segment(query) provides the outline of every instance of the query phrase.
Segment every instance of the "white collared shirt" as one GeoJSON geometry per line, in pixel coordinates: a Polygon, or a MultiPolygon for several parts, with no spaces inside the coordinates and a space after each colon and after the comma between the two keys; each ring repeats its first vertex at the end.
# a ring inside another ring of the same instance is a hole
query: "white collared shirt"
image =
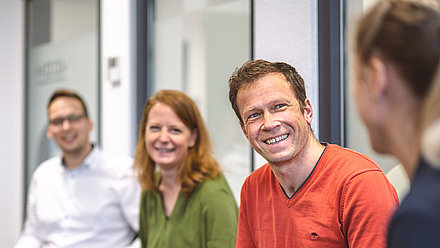
{"type": "Polygon", "coordinates": [[[138,230],[139,206],[141,191],[139,184],[132,170],[132,159],[128,157],[120,157],[104,155],[96,145],[80,166],[72,170],[66,168],[63,164],[61,157],[54,157],[44,162],[38,167],[33,175],[28,196],[27,215],[23,233],[15,248],[43,247],[84,248],[118,248],[127,247],[135,236],[138,230]]]}

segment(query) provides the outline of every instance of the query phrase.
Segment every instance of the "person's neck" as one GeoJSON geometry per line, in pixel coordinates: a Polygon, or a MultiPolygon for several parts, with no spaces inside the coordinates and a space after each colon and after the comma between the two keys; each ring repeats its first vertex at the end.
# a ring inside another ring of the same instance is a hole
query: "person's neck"
{"type": "Polygon", "coordinates": [[[165,216],[169,217],[172,213],[177,201],[181,186],[180,180],[178,178],[178,168],[160,168],[161,177],[161,181],[159,186],[159,190],[162,195],[163,206],[164,210],[165,216]]]}
{"type": "Polygon", "coordinates": [[[159,187],[160,191],[165,192],[163,191],[173,192],[180,191],[181,185],[180,181],[178,178],[178,168],[160,168],[161,177],[161,181],[159,187]]]}
{"type": "Polygon", "coordinates": [[[421,135],[421,128],[420,123],[422,103],[403,83],[397,84],[396,82],[393,93],[390,97],[392,106],[389,108],[394,110],[390,112],[389,117],[386,121],[389,134],[390,145],[391,154],[398,158],[404,167],[411,180],[417,167],[417,163],[420,155],[421,135]]]}
{"type": "Polygon", "coordinates": [[[91,151],[93,146],[91,145],[93,144],[88,144],[85,148],[77,152],[68,152],[63,154],[63,159],[65,166],[69,169],[74,169],[78,167],[81,164],[91,151]]]}
{"type": "Polygon", "coordinates": [[[419,128],[415,121],[408,120],[401,122],[401,124],[395,126],[395,129],[393,129],[392,136],[393,144],[391,144],[392,148],[393,146],[392,153],[395,157],[399,159],[405,169],[407,173],[409,178],[412,179],[417,168],[417,164],[420,156],[420,142],[421,136],[419,128]]]}
{"type": "Polygon", "coordinates": [[[275,176],[289,198],[293,196],[293,195],[306,180],[309,176],[313,170],[321,155],[325,147],[321,144],[311,135],[309,141],[303,149],[295,157],[288,161],[282,164],[270,164],[273,172],[275,176]]]}

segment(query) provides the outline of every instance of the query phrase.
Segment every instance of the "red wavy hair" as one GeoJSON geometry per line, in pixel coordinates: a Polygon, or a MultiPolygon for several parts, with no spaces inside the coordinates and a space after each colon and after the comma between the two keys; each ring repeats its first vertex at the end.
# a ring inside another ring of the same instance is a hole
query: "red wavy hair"
{"type": "Polygon", "coordinates": [[[145,143],[146,127],[150,110],[156,103],[162,103],[172,108],[181,121],[191,130],[196,130],[197,138],[195,145],[189,149],[186,157],[179,168],[178,175],[182,183],[181,188],[182,193],[186,196],[190,195],[198,184],[206,180],[218,177],[220,173],[220,167],[213,155],[211,143],[206,126],[196,105],[192,99],[182,92],[174,90],[162,90],[158,92],[147,101],[143,112],[143,116],[140,125],[139,133],[134,162],[134,167],[143,190],[152,190],[159,193],[159,186],[155,176],[156,168],[155,163],[147,152],[145,143]]]}

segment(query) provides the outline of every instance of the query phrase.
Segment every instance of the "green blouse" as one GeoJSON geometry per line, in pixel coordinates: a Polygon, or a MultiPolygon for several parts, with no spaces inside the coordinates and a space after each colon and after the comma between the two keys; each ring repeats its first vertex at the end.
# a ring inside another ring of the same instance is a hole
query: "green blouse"
{"type": "Polygon", "coordinates": [[[161,195],[152,191],[147,190],[142,193],[141,207],[140,212],[140,226],[139,235],[142,242],[142,247],[167,248],[165,247],[181,248],[188,247],[192,248],[213,247],[235,247],[238,218],[238,211],[236,202],[225,178],[222,175],[213,180],[208,180],[199,184],[190,196],[186,198],[180,191],[178,198],[171,215],[167,218],[164,212],[161,195]]]}

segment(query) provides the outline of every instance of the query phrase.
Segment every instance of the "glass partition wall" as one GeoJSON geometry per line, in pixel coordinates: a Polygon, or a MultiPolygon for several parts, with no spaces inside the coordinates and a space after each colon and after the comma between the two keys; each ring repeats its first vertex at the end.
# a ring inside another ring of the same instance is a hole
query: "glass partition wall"
{"type": "Polygon", "coordinates": [[[356,110],[355,100],[353,99],[352,88],[354,81],[354,74],[352,66],[352,47],[353,37],[357,21],[377,0],[345,0],[346,11],[345,12],[345,26],[346,62],[345,71],[347,80],[346,81],[345,111],[346,121],[345,129],[346,141],[346,146],[365,154],[372,158],[381,168],[386,173],[398,164],[398,161],[394,158],[390,156],[378,154],[371,148],[367,131],[364,125],[361,121],[356,110]]]}
{"type": "Polygon", "coordinates": [[[251,20],[250,13],[251,5],[250,0],[202,0],[198,1],[186,0],[156,0],[154,4],[153,28],[150,29],[150,36],[153,43],[153,55],[149,63],[152,67],[152,81],[148,87],[149,91],[147,96],[151,95],[161,89],[174,89],[183,91],[193,98],[200,110],[208,127],[214,146],[214,150],[217,158],[220,162],[238,202],[240,189],[245,177],[251,172],[251,149],[240,128],[238,120],[230,106],[228,95],[228,78],[236,68],[251,58],[251,20]]]}
{"type": "Polygon", "coordinates": [[[31,0],[26,2],[26,91],[26,129],[25,134],[26,140],[25,144],[26,158],[26,190],[32,173],[38,164],[59,152],[55,143],[46,137],[46,133],[48,121],[47,112],[47,101],[52,92],[59,88],[67,88],[75,90],[83,96],[88,106],[89,114],[94,122],[94,130],[91,135],[92,142],[99,142],[98,134],[99,122],[98,114],[99,92],[99,82],[98,36],[99,0],[31,0]]]}

